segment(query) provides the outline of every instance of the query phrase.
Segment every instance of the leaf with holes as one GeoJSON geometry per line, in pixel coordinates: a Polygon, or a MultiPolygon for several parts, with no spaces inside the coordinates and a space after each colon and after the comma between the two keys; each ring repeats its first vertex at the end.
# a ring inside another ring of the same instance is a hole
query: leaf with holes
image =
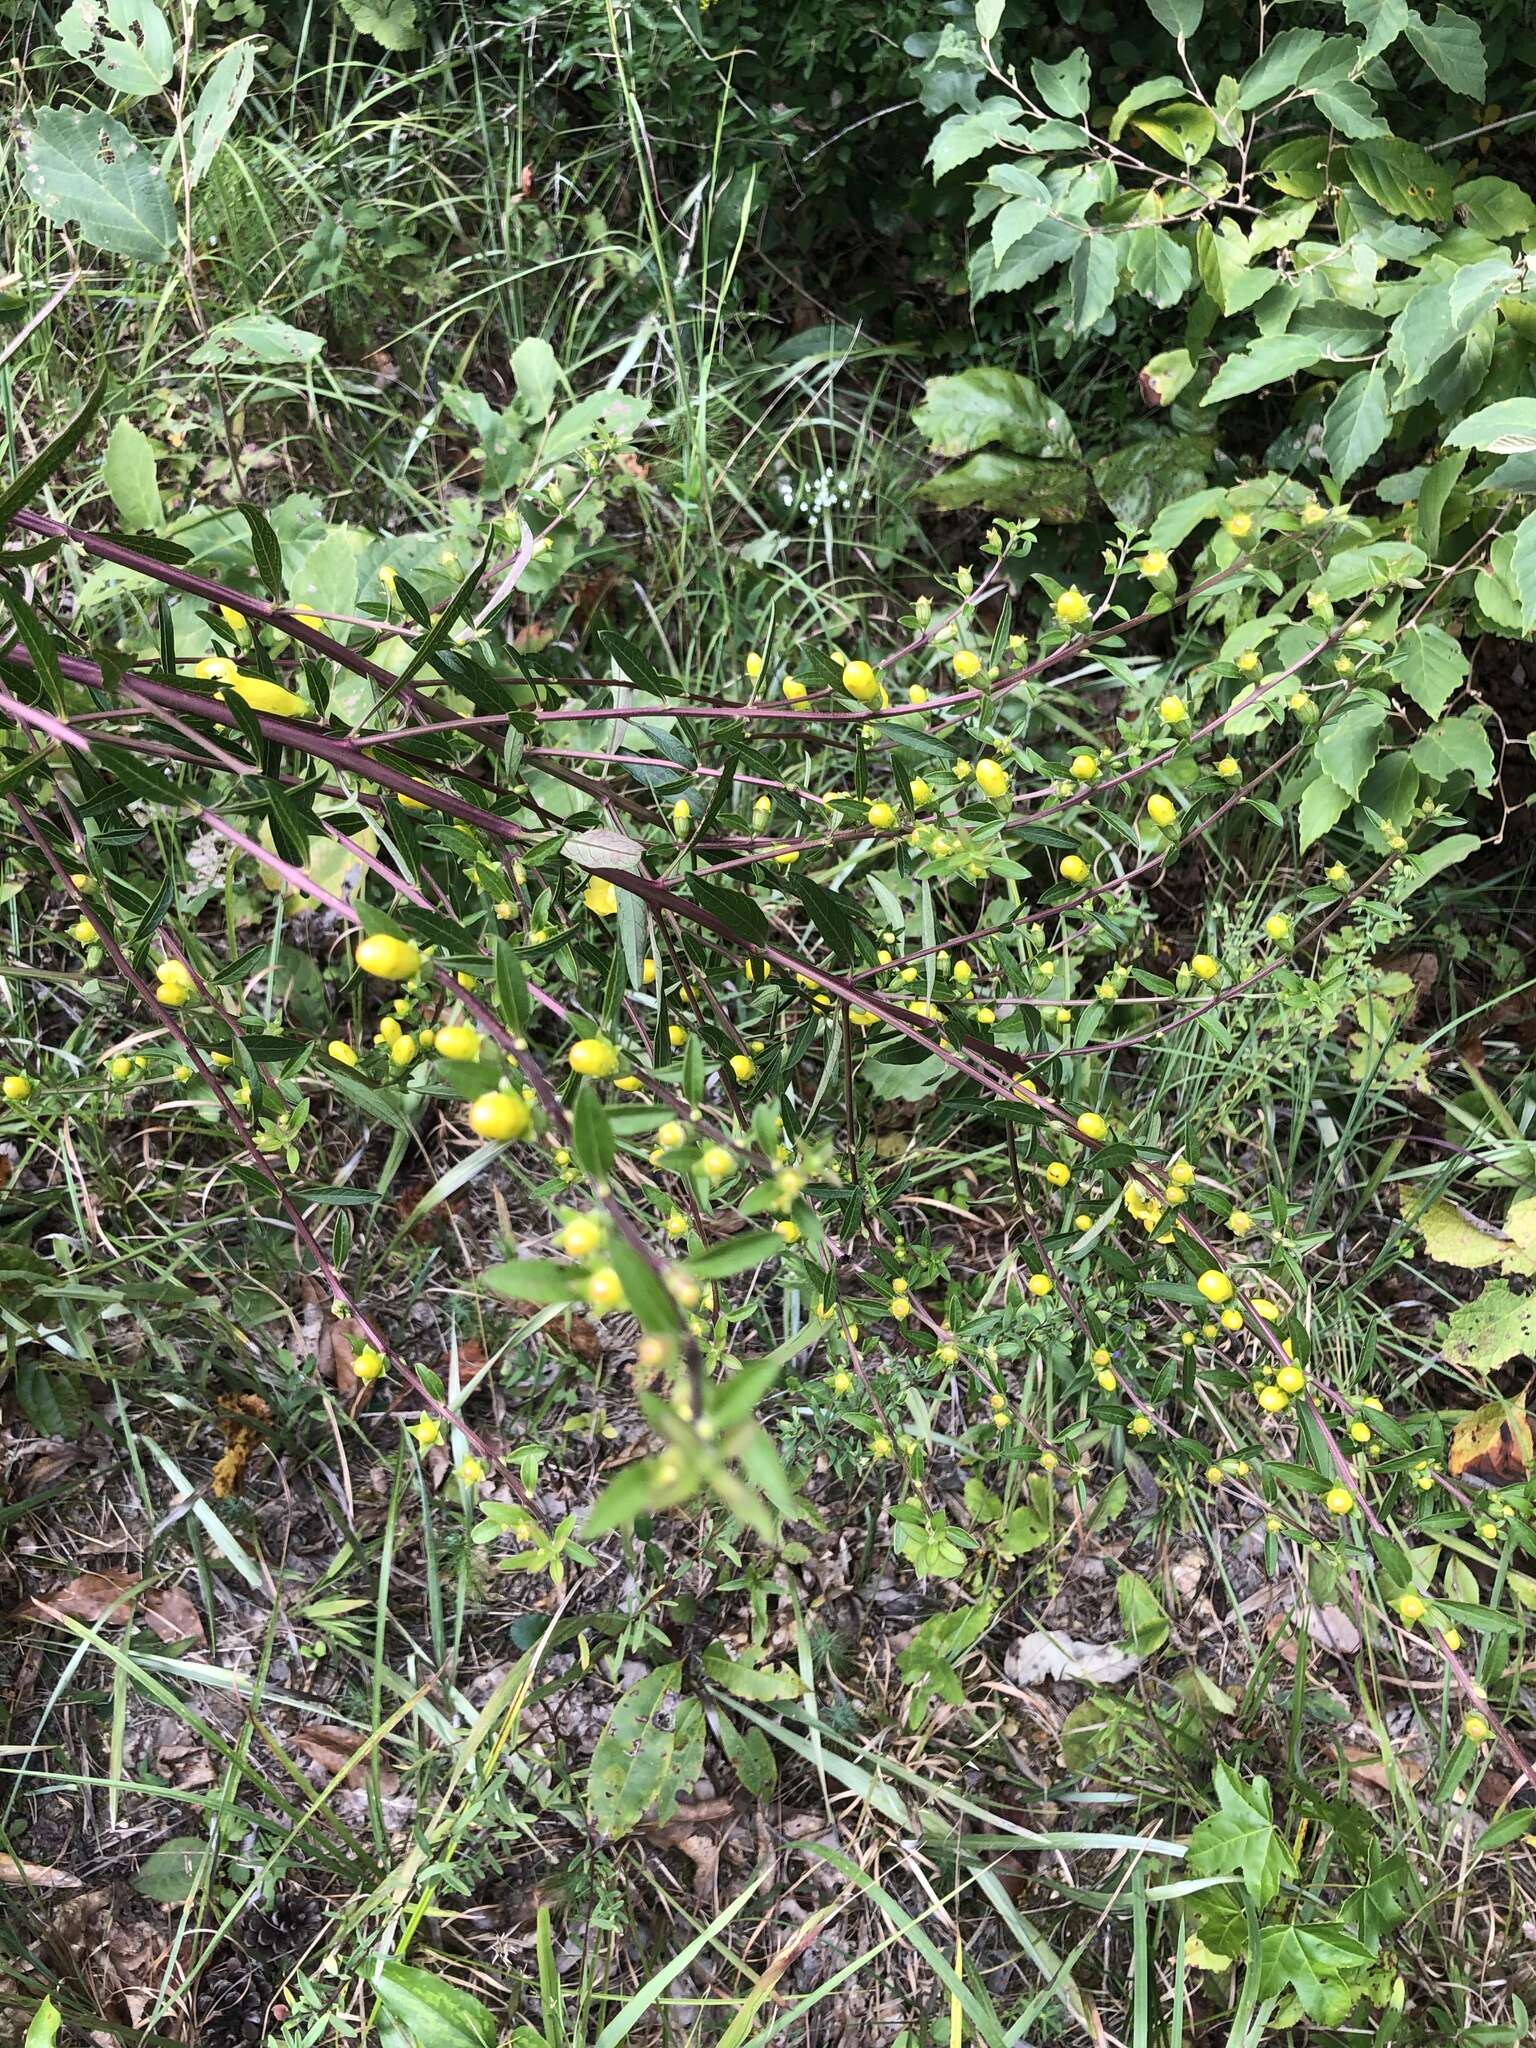
{"type": "Polygon", "coordinates": [[[76,0],[59,21],[57,35],[66,52],[84,64],[110,92],[129,98],[142,98],[159,92],[171,78],[175,65],[175,46],[165,16],[150,0],[76,0]]]}
{"type": "Polygon", "coordinates": [[[23,186],[28,196],[48,218],[64,225],[74,222],[85,241],[111,253],[152,262],[168,261],[176,243],[176,221],[169,194],[156,162],[121,123],[93,111],[50,108],[41,112],[23,138],[23,186]]]}
{"type": "Polygon", "coordinates": [[[195,188],[210,166],[231,129],[251,86],[257,45],[249,39],[233,45],[223,53],[202,87],[188,127],[188,186],[195,188]]]}
{"type": "Polygon", "coordinates": [[[697,1774],[695,1740],[702,1756],[702,1712],[695,1701],[683,1701],[672,1711],[672,1698],[681,1679],[681,1664],[674,1662],[657,1668],[619,1697],[593,1752],[588,1784],[588,1809],[595,1826],[611,1839],[630,1832],[654,1809],[656,1818],[664,1820],[675,1807],[678,1795],[697,1774]]]}

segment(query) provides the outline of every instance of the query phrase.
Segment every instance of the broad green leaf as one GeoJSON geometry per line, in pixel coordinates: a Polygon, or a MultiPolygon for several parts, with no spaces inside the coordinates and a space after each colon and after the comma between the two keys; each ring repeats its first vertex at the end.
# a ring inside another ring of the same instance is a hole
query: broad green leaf
{"type": "Polygon", "coordinates": [[[417,18],[417,0],[340,0],[343,11],[356,29],[388,51],[397,53],[415,49],[421,42],[421,33],[417,18]]]}
{"type": "Polygon", "coordinates": [[[316,362],[324,351],[322,336],[295,326],[271,314],[258,312],[231,317],[210,329],[190,358],[195,365],[219,367],[226,363],[253,362],[271,364],[316,362]]]}
{"type": "Polygon", "coordinates": [[[1521,523],[1512,536],[1508,556],[1509,573],[1517,594],[1521,610],[1521,625],[1526,632],[1536,631],[1536,512],[1531,512],[1521,523]]]}
{"type": "Polygon", "coordinates": [[[1353,699],[1321,728],[1313,754],[1318,768],[1352,798],[1357,794],[1378,753],[1387,711],[1385,700],[1375,696],[1353,699]]]}
{"type": "Polygon", "coordinates": [[[954,375],[931,378],[926,382],[924,401],[913,410],[913,422],[936,455],[961,456],[994,444],[1019,455],[1072,458],[1079,452],[1076,437],[1061,407],[1049,400],[1031,380],[1010,369],[979,365],[954,375]]]}
{"type": "Polygon", "coordinates": [[[715,1712],[715,1727],[725,1756],[745,1791],[753,1798],[761,1799],[772,1789],[777,1777],[777,1768],[771,1747],[762,1731],[754,1726],[742,1732],[728,1714],[717,1708],[715,1712]]]}
{"type": "Polygon", "coordinates": [[[188,125],[188,185],[195,188],[205,175],[229,133],[249,91],[253,77],[257,43],[248,38],[225,49],[203,85],[188,125]]]}
{"type": "Polygon", "coordinates": [[[167,20],[152,0],[75,0],[58,24],[57,35],[66,52],[83,63],[111,93],[128,98],[143,98],[159,92],[171,78],[175,67],[175,45],[167,20]]]}
{"type": "Polygon", "coordinates": [[[763,1664],[759,1652],[746,1652],[734,1657],[720,1641],[711,1641],[700,1653],[700,1662],[706,1676],[736,1697],[761,1703],[798,1698],[805,1689],[798,1674],[787,1667],[763,1664]]]}
{"type": "Polygon", "coordinates": [[[1210,109],[1196,102],[1185,100],[1162,106],[1153,114],[1137,115],[1130,124],[1176,161],[1187,166],[1197,164],[1208,154],[1215,139],[1215,119],[1210,109]]]}
{"type": "Polygon", "coordinates": [[[1401,874],[1395,885],[1395,894],[1400,899],[1404,899],[1451,866],[1458,864],[1480,849],[1483,840],[1475,833],[1460,833],[1441,839],[1422,853],[1403,855],[1398,864],[1401,874]]]}
{"type": "Polygon", "coordinates": [[[1040,224],[1050,210],[1050,196],[1042,184],[1040,197],[1016,195],[1007,199],[992,217],[990,240],[994,262],[1000,265],[1014,245],[1040,224]]]}
{"type": "Polygon", "coordinates": [[[1507,1280],[1492,1280],[1476,1299],[1456,1309],[1446,1323],[1441,1344],[1441,1355],[1449,1364],[1487,1376],[1512,1359],[1536,1352],[1536,1294],[1516,1294],[1507,1280]]]}
{"type": "Polygon", "coordinates": [[[142,1896],[162,1904],[180,1904],[190,1899],[202,1885],[209,1857],[208,1841],[196,1834],[171,1837],[152,1851],[133,1877],[133,1888],[142,1896]]]}
{"type": "Polygon", "coordinates": [[[45,1996],[32,2015],[21,2048],[55,2048],[62,2019],[61,2011],[50,1996],[45,1996]]]}
{"type": "Polygon", "coordinates": [[[1300,848],[1304,852],[1335,825],[1351,805],[1352,794],[1336,783],[1324,772],[1310,779],[1302,793],[1298,814],[1300,848]]]}
{"type": "Polygon", "coordinates": [[[1494,758],[1485,727],[1478,719],[1468,716],[1453,716],[1439,721],[1416,741],[1410,753],[1415,764],[1431,780],[1444,780],[1457,773],[1467,773],[1476,788],[1485,789],[1491,787],[1495,772],[1494,758]]]}
{"type": "Polygon", "coordinates": [[[1452,427],[1445,435],[1446,445],[1500,454],[1536,452],[1536,398],[1513,398],[1480,409],[1452,427]]]}
{"type": "Polygon", "coordinates": [[[982,103],[976,112],[951,115],[941,126],[932,139],[925,160],[932,168],[933,178],[937,180],[983,153],[1006,143],[1010,138],[1010,132],[1023,117],[1023,111],[1014,100],[997,97],[982,103]]]}
{"type": "Polygon", "coordinates": [[[1417,221],[1446,219],[1451,207],[1451,173],[1447,166],[1409,142],[1393,137],[1356,144],[1346,153],[1350,172],[1369,197],[1391,214],[1417,221]]]}
{"type": "Polygon", "coordinates": [[[1001,26],[1006,0],[976,0],[974,13],[977,32],[983,44],[990,43],[1001,26]]]}
{"type": "Polygon", "coordinates": [[[1083,115],[1088,108],[1090,67],[1087,52],[1080,46],[1059,63],[1048,63],[1038,59],[1031,59],[1030,72],[1037,91],[1049,110],[1060,117],[1069,118],[1083,115]]]}
{"type": "Polygon", "coordinates": [[[1432,23],[1412,10],[1405,25],[1407,39],[1439,80],[1453,91],[1482,103],[1487,82],[1486,56],[1480,29],[1473,20],[1451,8],[1438,5],[1432,23]]]}
{"type": "Polygon", "coordinates": [[[323,614],[349,614],[355,611],[358,593],[357,555],[344,533],[337,528],[326,534],[290,572],[290,600],[294,605],[323,614]]]}
{"type": "Polygon", "coordinates": [[[1096,326],[1113,304],[1119,275],[1119,261],[1115,239],[1105,234],[1089,233],[1083,235],[1070,260],[1068,273],[1070,314],[1073,332],[1080,337],[1096,326]]]}
{"type": "Polygon", "coordinates": [[[103,462],[103,481],[123,527],[130,532],[158,529],[162,522],[162,506],[156,480],[156,457],[147,436],[124,416],[115,421],[103,462]]]}
{"type": "Polygon", "coordinates": [[[1238,1874],[1258,1910],[1263,1911],[1275,1897],[1283,1879],[1294,1874],[1294,1860],[1273,1821],[1269,1783],[1260,1776],[1246,1784],[1229,1766],[1217,1762],[1212,1778],[1219,1811],[1200,1822],[1192,1832],[1187,1846],[1186,1867],[1195,1876],[1238,1874]]]}
{"type": "Polygon", "coordinates": [[[1460,645],[1439,626],[1425,625],[1406,628],[1388,664],[1395,686],[1432,718],[1438,718],[1452,695],[1465,683],[1470,668],[1460,645]]]}
{"type": "Polygon", "coordinates": [[[1305,27],[1290,27],[1273,36],[1258,59],[1247,70],[1239,82],[1238,106],[1244,111],[1253,111],[1292,89],[1299,82],[1304,67],[1323,45],[1324,37],[1321,30],[1305,27]]]}
{"type": "Polygon", "coordinates": [[[681,1664],[674,1662],[658,1667],[620,1696],[593,1751],[588,1781],[588,1809],[595,1827],[611,1839],[632,1832],[655,1806],[659,1819],[674,1780],[674,1728],[668,1700],[681,1682],[681,1664]]]}
{"type": "Polygon", "coordinates": [[[1357,373],[1341,385],[1324,418],[1322,433],[1323,451],[1331,474],[1342,484],[1374,457],[1386,439],[1389,425],[1385,372],[1379,363],[1357,373]]]}
{"type": "Polygon", "coordinates": [[[1145,108],[1181,98],[1187,92],[1187,82],[1171,73],[1140,81],[1119,103],[1109,124],[1108,134],[1111,141],[1118,141],[1131,117],[1145,108]]]}
{"type": "Polygon", "coordinates": [[[779,1254],[783,1248],[783,1241],[771,1230],[740,1232],[690,1259],[688,1268],[699,1279],[713,1279],[727,1277],[763,1263],[779,1254]]]}
{"type": "Polygon", "coordinates": [[[1204,11],[1204,0],[1145,0],[1145,5],[1158,23],[1181,43],[1196,32],[1202,22],[1204,11]]]}
{"type": "Polygon", "coordinates": [[[1188,350],[1181,349],[1162,352],[1150,358],[1140,371],[1138,381],[1142,397],[1147,404],[1162,407],[1170,406],[1195,375],[1195,364],[1188,350]]]}
{"type": "Polygon", "coordinates": [[[562,1303],[582,1298],[583,1272],[574,1264],[538,1259],[519,1259],[488,1268],[482,1276],[486,1284],[510,1300],[539,1305],[562,1303]]]}
{"type": "Polygon", "coordinates": [[[1366,36],[1361,48],[1361,59],[1367,61],[1381,54],[1394,43],[1406,28],[1409,15],[1407,0],[1344,0],[1345,17],[1355,26],[1365,28],[1366,36]]]}
{"type": "Polygon", "coordinates": [[[1088,471],[1075,463],[1028,458],[988,449],[918,486],[919,497],[945,511],[975,506],[1010,517],[1037,518],[1053,524],[1075,523],[1086,516],[1089,499],[1088,471]]]}
{"type": "Polygon", "coordinates": [[[1157,432],[1100,458],[1092,467],[1093,482],[1117,518],[1127,525],[1144,530],[1163,509],[1204,484],[1215,449],[1211,436],[1157,432]]]}
{"type": "Polygon", "coordinates": [[[1524,1270],[1524,1256],[1520,1247],[1497,1226],[1468,1213],[1449,1200],[1441,1199],[1431,1204],[1414,1222],[1414,1226],[1423,1236],[1426,1255],[1437,1262],[1468,1270],[1506,1266],[1511,1256],[1519,1263],[1512,1270],[1524,1270]]]}
{"type": "Polygon", "coordinates": [[[1257,339],[1246,349],[1226,361],[1201,399],[1203,407],[1256,391],[1313,366],[1322,358],[1323,350],[1319,343],[1309,338],[1281,335],[1257,339]]]}
{"type": "Polygon", "coordinates": [[[1330,560],[1316,587],[1335,600],[1351,598],[1416,578],[1426,565],[1422,550],[1406,542],[1382,540],[1359,547],[1343,549],[1330,560]]]}
{"type": "Polygon", "coordinates": [[[1319,1922],[1268,1925],[1262,1930],[1258,1990],[1260,1999],[1277,1999],[1287,1990],[1293,1990],[1307,2016],[1321,2026],[1339,2026],[1358,2000],[1358,1987],[1339,1982],[1348,1972],[1360,1970],[1374,1961],[1371,1950],[1342,1928],[1319,1922]]]}
{"type": "Polygon", "coordinates": [[[373,1982],[381,2005],[403,2031],[412,2048],[495,2048],[499,2030],[495,2015],[477,1997],[431,1973],[391,1958],[380,1961],[373,1982]]]}
{"type": "Polygon", "coordinates": [[[560,370],[554,351],[548,342],[539,336],[527,336],[519,343],[511,357],[511,367],[520,403],[527,416],[534,421],[543,421],[551,411],[559,386],[560,370]]]}
{"type": "Polygon", "coordinates": [[[1125,239],[1125,273],[1132,287],[1140,296],[1159,308],[1166,309],[1178,303],[1193,283],[1194,268],[1191,250],[1170,229],[1160,226],[1144,226],[1134,229],[1125,239]]]}
{"type": "Polygon", "coordinates": [[[1474,231],[1496,240],[1522,235],[1536,226],[1536,201],[1520,186],[1505,178],[1485,176],[1463,182],[1456,187],[1454,195],[1456,211],[1474,231]]]}
{"type": "Polygon", "coordinates": [[[1123,1638],[1137,1657],[1144,1659],[1154,1654],[1169,1638],[1169,1621],[1151,1584],[1141,1575],[1133,1571],[1124,1571],[1117,1580],[1116,1591],[1123,1638]]]}
{"type": "Polygon", "coordinates": [[[1376,102],[1366,86],[1356,80],[1334,79],[1312,90],[1313,104],[1334,130],[1351,140],[1365,140],[1390,134],[1390,129],[1377,110],[1376,102]]]}
{"type": "Polygon", "coordinates": [[[47,108],[38,114],[32,127],[21,131],[24,190],[49,219],[65,224],[75,223],[86,242],[111,253],[153,262],[168,261],[176,245],[176,221],[166,184],[154,157],[120,122],[88,109],[47,108]]]}

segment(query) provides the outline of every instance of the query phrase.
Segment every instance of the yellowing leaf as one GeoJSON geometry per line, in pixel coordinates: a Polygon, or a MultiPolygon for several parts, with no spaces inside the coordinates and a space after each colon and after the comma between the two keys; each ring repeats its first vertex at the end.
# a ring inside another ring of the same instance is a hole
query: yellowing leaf
{"type": "Polygon", "coordinates": [[[1453,1432],[1448,1464],[1451,1477],[1477,1476],[1502,1485],[1524,1480],[1533,1463],[1533,1440],[1523,1394],[1513,1400],[1490,1402],[1462,1421],[1453,1432]]]}

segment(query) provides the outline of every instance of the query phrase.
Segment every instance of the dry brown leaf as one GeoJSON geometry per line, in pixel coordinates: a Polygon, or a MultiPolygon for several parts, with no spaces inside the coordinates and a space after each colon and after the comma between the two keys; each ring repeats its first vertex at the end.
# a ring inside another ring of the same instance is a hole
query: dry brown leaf
{"type": "Polygon", "coordinates": [[[1038,1630],[1014,1642],[1005,1654],[1005,1676],[1016,1686],[1028,1686],[1046,1679],[1090,1683],[1111,1684],[1129,1677],[1138,1667],[1142,1659],[1114,1643],[1103,1644],[1077,1640],[1053,1630],[1038,1630]]]}
{"type": "MultiPolygon", "coordinates": [[[[312,1724],[293,1735],[293,1746],[331,1778],[345,1772],[345,1783],[354,1790],[367,1784],[368,1760],[354,1761],[365,1739],[354,1730],[331,1724],[312,1724]]],[[[379,1788],[382,1797],[392,1797],[399,1789],[399,1774],[381,1761],[378,1768],[379,1788]]]]}
{"type": "Polygon", "coordinates": [[[1533,1464],[1532,1429],[1526,1413],[1524,1394],[1513,1399],[1490,1402],[1459,1423],[1453,1433],[1448,1464],[1452,1477],[1476,1476],[1501,1485],[1525,1479],[1533,1464]]]}
{"type": "Polygon", "coordinates": [[[82,1882],[72,1873],[53,1867],[22,1861],[0,1850],[0,1884],[41,1889],[75,1888],[82,1882]]]}
{"type": "Polygon", "coordinates": [[[1360,1648],[1362,1639],[1358,1627],[1346,1612],[1335,1605],[1303,1605],[1292,1612],[1291,1621],[1298,1632],[1307,1635],[1317,1648],[1339,1655],[1352,1655],[1360,1648]]]}
{"type": "Polygon", "coordinates": [[[28,1618],[55,1619],[60,1615],[94,1626],[121,1626],[136,1607],[141,1620],[165,1643],[191,1639],[201,1643],[205,1638],[199,1613],[187,1594],[177,1587],[152,1587],[134,1598],[130,1590],[140,1583],[141,1575],[117,1569],[85,1573],[52,1592],[23,1603],[17,1613],[28,1618]]]}

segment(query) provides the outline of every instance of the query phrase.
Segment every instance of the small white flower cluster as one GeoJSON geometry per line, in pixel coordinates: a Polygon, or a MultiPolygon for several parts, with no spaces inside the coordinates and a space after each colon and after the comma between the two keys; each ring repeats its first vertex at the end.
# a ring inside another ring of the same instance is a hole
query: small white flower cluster
{"type": "Polygon", "coordinates": [[[778,497],[791,514],[801,516],[809,526],[829,511],[847,507],[851,501],[865,502],[871,495],[868,485],[856,489],[848,479],[821,472],[813,480],[793,479],[786,474],[780,474],[775,481],[778,497]]]}

